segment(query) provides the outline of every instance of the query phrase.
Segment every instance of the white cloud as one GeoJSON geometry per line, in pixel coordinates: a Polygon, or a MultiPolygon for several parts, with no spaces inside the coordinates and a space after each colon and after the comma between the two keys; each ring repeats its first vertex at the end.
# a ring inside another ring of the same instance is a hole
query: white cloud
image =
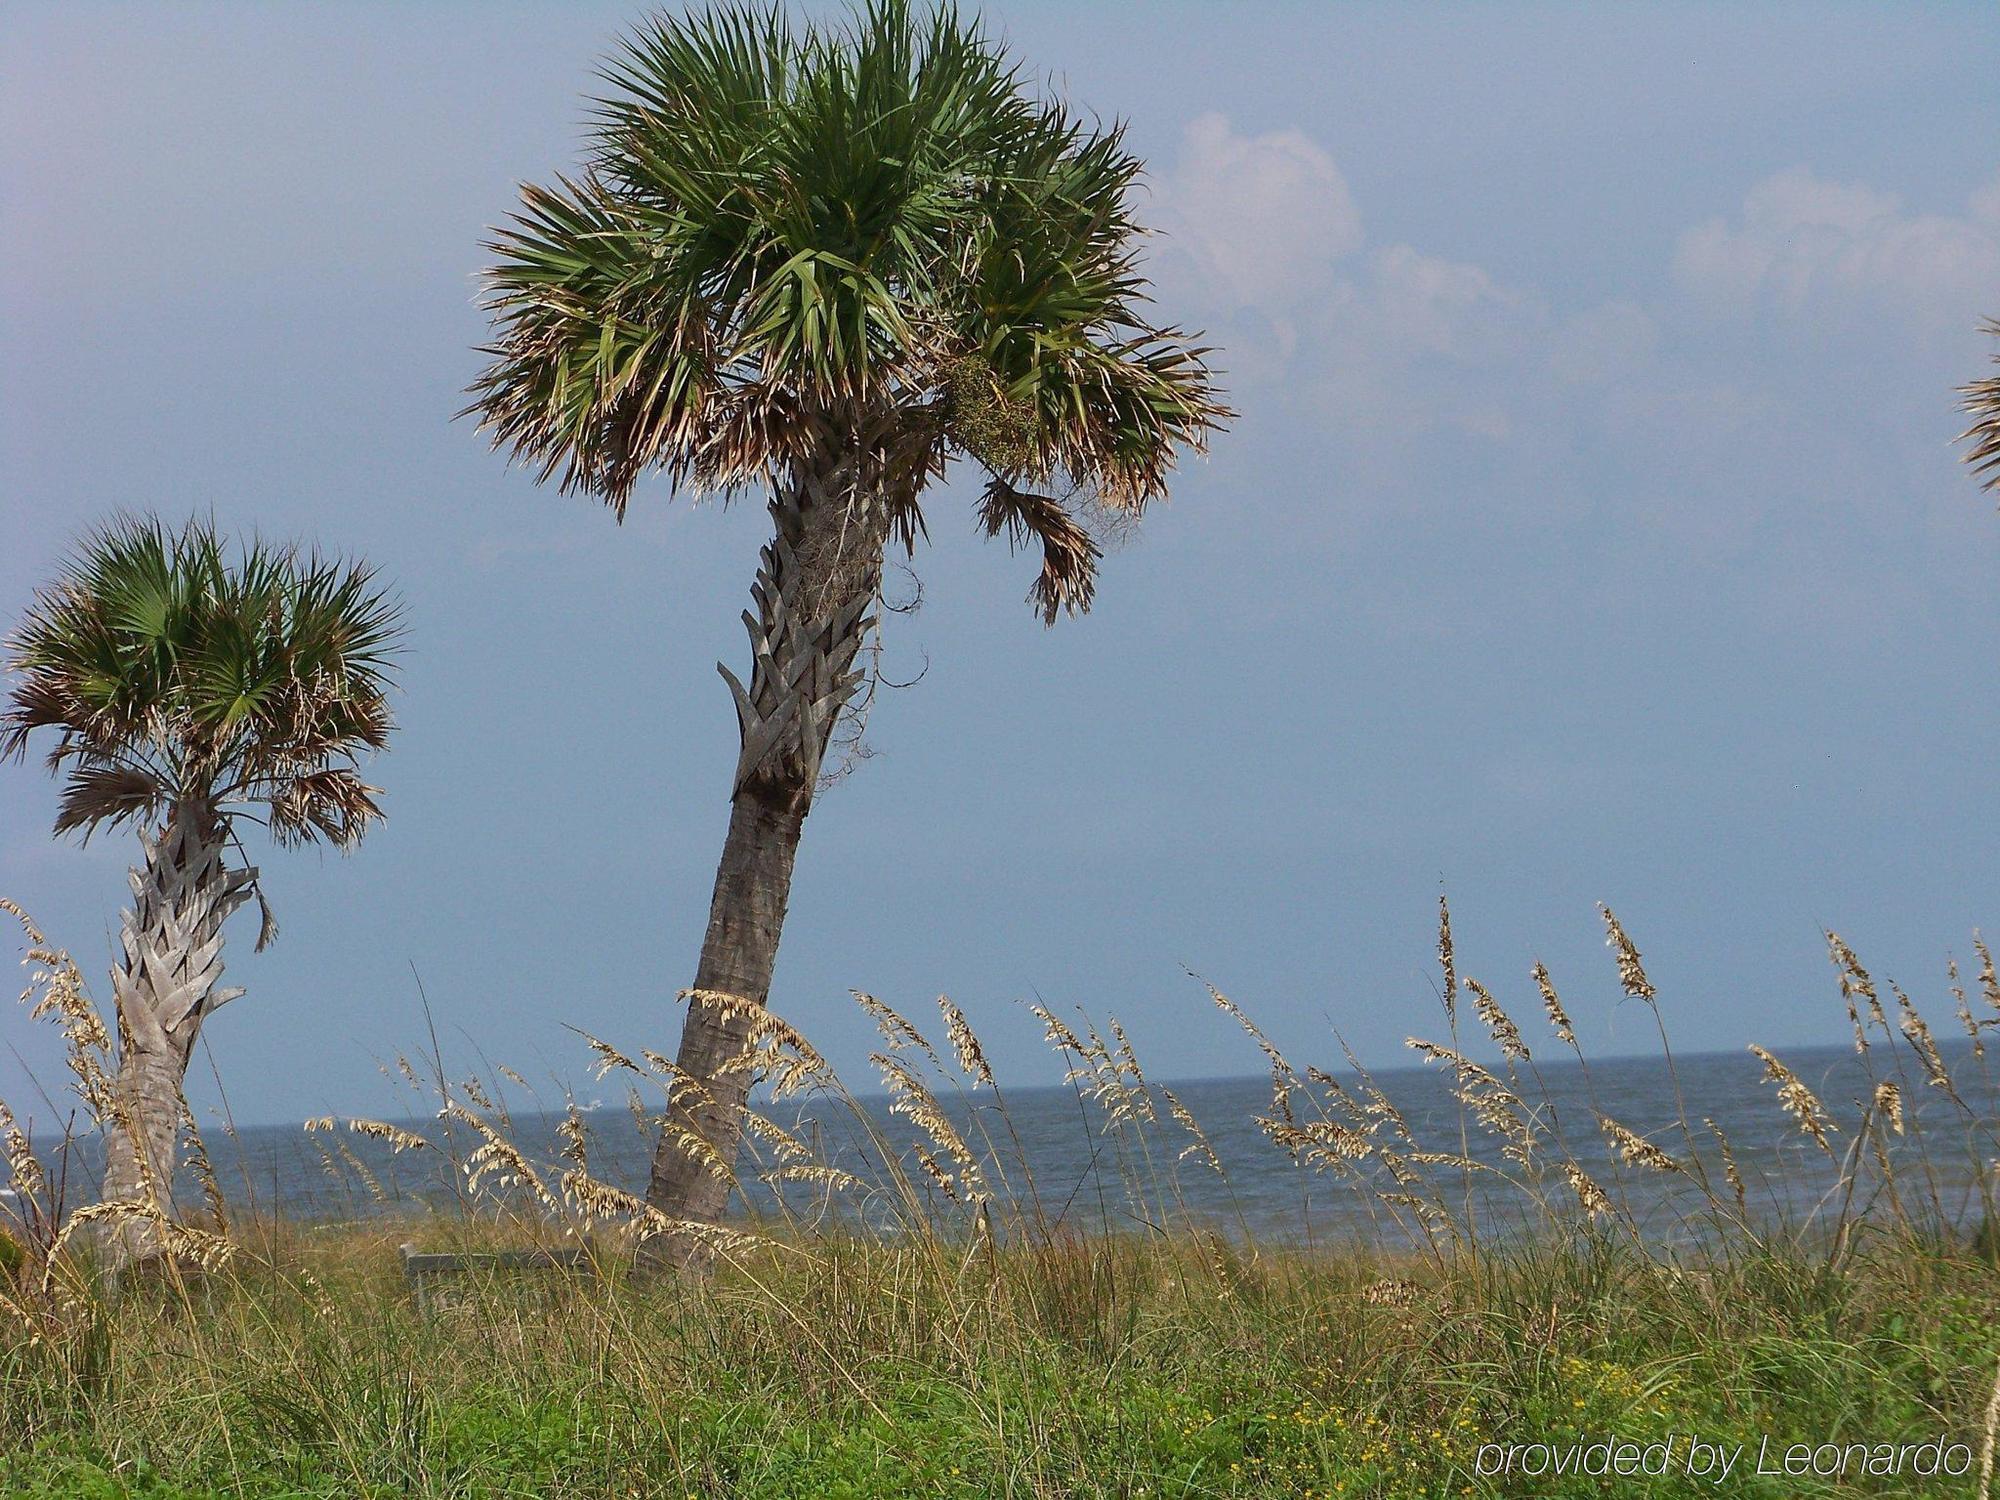
{"type": "Polygon", "coordinates": [[[1715,310],[1742,316],[1766,304],[1793,315],[1873,305],[1925,322],[1970,322],[2000,288],[2000,179],[1971,196],[1966,217],[1905,213],[1898,198],[1862,184],[1836,182],[1798,167],[1768,178],[1748,192],[1738,219],[1716,218],[1685,232],[1678,241],[1673,268],[1676,282],[1699,302],[1715,310]]]}
{"type": "Polygon", "coordinates": [[[1162,224],[1216,292],[1237,303],[1279,314],[1296,307],[1301,294],[1332,280],[1334,263],[1362,244],[1361,219],[1346,182],[1329,153],[1295,128],[1250,137],[1235,132],[1224,115],[1208,112],[1186,127],[1180,159],[1159,184],[1162,224]]]}

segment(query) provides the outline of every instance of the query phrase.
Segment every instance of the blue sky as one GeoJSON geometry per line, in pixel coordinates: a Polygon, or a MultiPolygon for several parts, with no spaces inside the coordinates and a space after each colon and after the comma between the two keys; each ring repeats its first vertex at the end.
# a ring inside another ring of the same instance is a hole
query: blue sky
{"type": "MultiPolygon", "coordinates": [[[[1182,966],[1229,990],[1305,1058],[1332,1060],[1331,1023],[1377,1064],[1437,1025],[1429,972],[1437,891],[1452,895],[1462,968],[1531,1012],[1530,964],[1545,959],[1596,1052],[1645,1050],[1648,1019],[1620,1006],[1593,903],[1610,901],[1646,952],[1679,1048],[1839,1041],[1843,1023],[1821,925],[1938,1009],[1945,958],[2000,915],[1993,856],[2000,517],[1955,461],[1952,387],[1987,370],[1979,317],[2000,313],[2000,13],[1985,7],[1016,5],[986,10],[1048,86],[1129,126],[1151,169],[1152,263],[1168,315],[1211,332],[1242,417],[1104,570],[1096,612],[1045,631],[1023,602],[1033,565],[975,537],[964,493],[934,496],[920,613],[890,623],[887,668],[921,683],[878,704],[871,759],[820,801],[807,829],[774,1001],[857,1077],[873,1034],[846,996],[857,985],[917,1014],[950,992],[1013,1080],[1054,1079],[1022,999],[1118,1014],[1158,1075],[1253,1071],[1258,1062],[1182,966]]],[[[735,725],[714,662],[734,661],[763,516],[641,490],[629,521],[537,488],[452,416],[476,367],[478,240],[526,181],[571,164],[591,68],[633,8],[438,5],[10,8],[0,86],[0,618],[13,619],[80,528],[122,506],[189,513],[363,552],[401,586],[412,632],[396,748],[375,766],[391,816],[355,855],[264,858],[282,939],[261,956],[237,933],[230,980],[250,988],[208,1031],[239,1120],[387,1107],[377,1062],[423,1042],[419,973],[449,1054],[588,1083],[587,1055],[567,1026],[671,1052],[724,824],[735,725]]],[[[100,993],[129,847],[52,841],[53,787],[34,764],[0,766],[0,885],[80,957],[100,993]]],[[[57,1079],[50,1040],[18,1013],[0,1015],[0,1096],[42,1116],[21,1066],[57,1079]]],[[[218,1096],[202,1062],[191,1089],[204,1115],[218,1096]]]]}

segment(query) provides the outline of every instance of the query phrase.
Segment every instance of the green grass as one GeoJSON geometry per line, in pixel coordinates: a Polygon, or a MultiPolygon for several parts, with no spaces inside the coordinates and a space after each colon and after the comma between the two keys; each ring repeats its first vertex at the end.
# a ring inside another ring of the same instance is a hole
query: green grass
{"type": "MultiPolygon", "coordinates": [[[[1834,1173],[1817,1209],[1790,1225],[1750,1207],[1726,1142],[1686,1118],[1642,1141],[1612,1116],[1554,1107],[1519,1028],[1485,987],[1464,983],[1499,1070],[1464,1055],[1448,923],[1440,929],[1448,1046],[1413,1043],[1447,1075],[1461,1110],[1442,1140],[1424,1139],[1363,1071],[1346,1082],[1292,1063],[1233,1001],[1216,994],[1273,1070],[1265,1144],[1370,1210],[1385,1248],[1298,1251],[1208,1230],[1183,1195],[1181,1172],[1229,1171],[1173,1095],[1147,1082],[1126,1035],[1035,1010],[1078,1093],[1079,1122],[1144,1236],[1051,1229],[977,1041],[946,1006],[947,1050],[875,999],[859,997],[884,1040],[876,1064],[908,1136],[892,1138],[801,1039],[771,1022],[750,1054],[773,1108],[788,1088],[848,1106],[864,1148],[837,1172],[768,1116],[750,1111],[736,1174],[867,1205],[870,1233],[847,1238],[792,1204],[726,1240],[711,1278],[636,1283],[626,1274],[633,1235],[665,1229],[637,1199],[590,1175],[590,1131],[571,1107],[552,1162],[518,1152],[498,1082],[460,1081],[437,1055],[397,1070],[443,1121],[427,1140],[373,1121],[312,1122],[329,1170],[382,1186],[342,1137],[369,1137],[451,1186],[456,1214],[362,1228],[258,1223],[173,1230],[174,1251],[212,1269],[106,1287],[93,1268],[104,1224],[131,1208],[67,1206],[1,1108],[0,1147],[21,1190],[0,1246],[0,1494],[29,1496],[570,1497],[1232,1497],[1973,1494],[2000,1415],[2000,1305],[1992,1163],[2000,1154],[1982,1036],[2000,1024],[2000,976],[1980,943],[1974,993],[1951,991],[1979,1073],[1955,1081],[1915,1004],[1893,990],[1894,1020],[1851,950],[1828,934],[1863,1071],[1864,1097],[1824,1105],[1774,1056],[1759,1096],[1834,1173]],[[473,1284],[427,1316],[411,1303],[395,1245],[475,1249],[591,1231],[604,1251],[599,1278],[537,1273],[473,1284]],[[1953,1444],[1958,1476],[1876,1472],[1885,1452],[1938,1441],[1953,1444]],[[1782,1470],[1795,1445],[1857,1445],[1834,1475],[1782,1470]],[[1616,1443],[1667,1468],[1648,1478],[1600,1472],[1616,1443]],[[1728,1479],[1688,1470],[1692,1440],[1737,1456],[1728,1479]],[[1568,1456],[1560,1475],[1496,1471],[1505,1445],[1526,1445],[1516,1463],[1568,1456]],[[1966,1191],[1985,1212],[1977,1233],[1961,1229],[1966,1191]]],[[[110,1068],[73,962],[38,948],[35,1009],[63,1025],[86,1104],[110,1068]]],[[[1623,994],[1661,1014],[1635,947],[1605,911],[1623,994]]],[[[600,1075],[657,1084],[659,1069],[593,1040],[600,1075]]],[[[1561,1001],[1538,970],[1537,993],[1557,1043],[1587,1069],[1561,1001]]]]}
{"type": "MultiPolygon", "coordinates": [[[[1759,1441],[1920,1441],[1944,1434],[1976,1451],[2000,1346],[2000,1288],[1984,1261],[1872,1240],[1837,1274],[1809,1258],[1737,1257],[1700,1274],[1673,1273],[1606,1238],[1442,1267],[1276,1254],[1218,1257],[1199,1239],[1082,1239],[958,1259],[940,1245],[813,1244],[808,1253],[762,1252],[701,1285],[648,1288],[543,1275],[480,1287],[433,1317],[419,1318],[404,1290],[388,1230],[254,1234],[229,1270],[184,1288],[129,1291],[115,1304],[91,1297],[37,1341],[0,1347],[0,1490],[22,1496],[891,1496],[1606,1495],[1633,1481],[1490,1479],[1476,1472],[1482,1442],[1701,1439],[1757,1447],[1759,1441]]],[[[1728,1495],[1936,1494],[1935,1482],[1742,1476],[1728,1495]]],[[[1648,1484],[1645,1494],[1718,1494],[1714,1485],[1680,1475],[1648,1484]]]]}

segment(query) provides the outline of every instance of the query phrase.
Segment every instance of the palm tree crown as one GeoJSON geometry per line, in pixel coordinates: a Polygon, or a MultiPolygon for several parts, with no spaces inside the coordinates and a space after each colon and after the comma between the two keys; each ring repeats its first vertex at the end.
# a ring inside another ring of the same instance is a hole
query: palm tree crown
{"type": "Polygon", "coordinates": [[[730,8],[651,21],[605,64],[586,168],[552,188],[525,187],[523,208],[493,243],[489,288],[498,335],[471,407],[497,442],[567,487],[599,494],[622,516],[637,477],[656,466],[676,483],[723,492],[792,475],[839,455],[856,468],[907,548],[924,528],[917,497],[954,457],[975,460],[988,476],[978,518],[987,533],[1041,541],[1045,566],[1031,596],[1047,618],[1089,605],[1098,550],[1090,523],[1136,512],[1161,494],[1178,446],[1196,447],[1226,417],[1199,346],[1150,322],[1132,201],[1140,167],[1116,126],[1084,125],[1058,103],[1033,98],[999,45],[949,7],[920,16],[906,0],[874,0],[843,27],[794,26],[780,12],[730,8]]]}
{"type": "Polygon", "coordinates": [[[397,610],[366,567],[253,541],[233,554],[211,524],[197,520],[172,533],[156,519],[116,519],[87,537],[53,585],[41,591],[6,647],[10,667],[19,677],[0,709],[0,757],[21,755],[35,730],[57,732],[48,764],[65,779],[56,825],[58,833],[149,817],[181,802],[196,801],[226,823],[244,815],[260,819],[283,846],[318,841],[349,848],[381,811],[358,771],[360,753],[384,748],[391,724],[386,695],[399,628],[397,610]]]}

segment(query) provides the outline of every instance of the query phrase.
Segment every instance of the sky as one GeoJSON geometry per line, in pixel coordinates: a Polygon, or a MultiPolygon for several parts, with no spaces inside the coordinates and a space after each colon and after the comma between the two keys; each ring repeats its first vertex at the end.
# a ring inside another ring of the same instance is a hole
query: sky
{"type": "MultiPolygon", "coordinates": [[[[1948,1027],[1945,963],[2000,917],[1993,789],[2000,735],[2000,515],[1957,460],[1955,386],[1988,373],[2000,279],[2000,10],[1980,6],[1013,4],[985,10],[1041,86],[1130,127],[1162,316],[1208,332],[1239,417],[1103,569],[1095,611],[1046,630],[1024,602],[1035,564],[975,535],[966,487],[933,494],[918,613],[890,618],[881,695],[865,762],[814,806],[772,998],[859,1085],[874,1036],[850,988],[930,1020],[940,992],[964,1006],[1008,1083],[1058,1081],[1026,1002],[1119,1017],[1155,1077],[1255,1073],[1261,1060],[1192,974],[1229,992],[1303,1061],[1336,1062],[1335,1030],[1374,1066],[1408,1061],[1404,1037],[1436,1034],[1435,904],[1450,895],[1460,968],[1532,1016],[1531,965],[1546,961],[1593,1055],[1648,1051],[1652,1018],[1621,997],[1595,904],[1608,901],[1644,951],[1677,1052],[1840,1043],[1846,1026],[1822,931],[1831,926],[1948,1027]]],[[[259,851],[281,937],[256,955],[254,914],[231,929],[228,979],[249,992],[211,1021],[189,1085],[198,1115],[267,1123],[387,1108],[381,1064],[438,1036],[456,1072],[494,1063],[598,1093],[578,1031],[671,1053],[725,825],[736,725],[715,662],[735,664],[764,515],[642,487],[622,528],[602,506],[539,488],[455,414],[479,365],[481,239],[519,189],[575,164],[592,67],[641,11],[624,5],[49,5],[17,0],[0,20],[0,617],[10,627],[82,529],[123,508],[189,515],[367,556],[399,589],[410,626],[393,749],[369,767],[390,815],[353,855],[259,851]]],[[[34,758],[0,767],[0,886],[80,961],[101,998],[133,840],[53,840],[54,785],[34,758]]],[[[62,1071],[52,1034],[0,1010],[0,1097],[45,1120],[62,1071]]]]}

